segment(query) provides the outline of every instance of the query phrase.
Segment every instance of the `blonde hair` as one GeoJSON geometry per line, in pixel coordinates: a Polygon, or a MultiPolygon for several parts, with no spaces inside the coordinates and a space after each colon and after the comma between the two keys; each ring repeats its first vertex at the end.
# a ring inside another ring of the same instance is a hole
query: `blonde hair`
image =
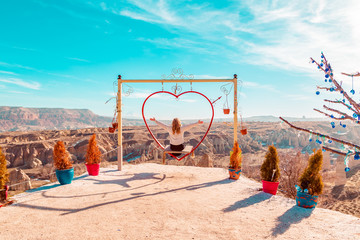
{"type": "Polygon", "coordinates": [[[178,118],[174,118],[172,124],[172,130],[173,134],[178,133],[176,134],[180,134],[180,130],[181,124],[180,120],[178,118]]]}

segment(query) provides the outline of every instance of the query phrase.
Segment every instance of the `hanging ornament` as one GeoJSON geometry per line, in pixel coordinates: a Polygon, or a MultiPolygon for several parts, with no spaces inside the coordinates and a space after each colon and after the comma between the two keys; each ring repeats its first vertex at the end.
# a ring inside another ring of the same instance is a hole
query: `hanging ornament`
{"type": "Polygon", "coordinates": [[[354,160],[359,160],[360,158],[360,156],[358,152],[354,155],[354,160]]]}
{"type": "Polygon", "coordinates": [[[358,117],[357,113],[353,113],[353,117],[355,118],[359,118],[358,117]]]}
{"type": "Polygon", "coordinates": [[[310,129],[309,142],[312,142],[312,131],[310,129]]]}
{"type": "Polygon", "coordinates": [[[341,127],[346,128],[346,124],[342,124],[340,121],[340,126],[343,126],[341,127]]]}
{"type": "Polygon", "coordinates": [[[334,90],[334,88],[332,86],[330,89],[330,92],[333,92],[334,90]]]}
{"type": "Polygon", "coordinates": [[[335,128],[335,122],[331,122],[332,129],[333,128],[335,128]]]}
{"type": "Polygon", "coordinates": [[[345,172],[351,171],[350,170],[349,165],[348,167],[349,162],[348,158],[350,153],[352,152],[349,150],[345,157],[344,162],[344,163],[346,167],[345,168],[345,172]]]}
{"type": "Polygon", "coordinates": [[[316,95],[319,95],[320,93],[320,91],[316,91],[316,95]]]}
{"type": "Polygon", "coordinates": [[[331,141],[329,138],[328,143],[332,143],[332,139],[331,141]]]}
{"type": "Polygon", "coordinates": [[[349,92],[354,95],[355,94],[355,90],[353,89],[349,92]]]}

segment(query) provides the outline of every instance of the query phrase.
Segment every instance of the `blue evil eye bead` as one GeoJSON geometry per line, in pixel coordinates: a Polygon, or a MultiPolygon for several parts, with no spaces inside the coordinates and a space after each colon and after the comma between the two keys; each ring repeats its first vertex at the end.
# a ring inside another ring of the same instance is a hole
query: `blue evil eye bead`
{"type": "Polygon", "coordinates": [[[329,138],[328,143],[332,143],[332,139],[331,141],[329,138]]]}
{"type": "Polygon", "coordinates": [[[345,103],[345,99],[343,99],[342,102],[345,103]]]}
{"type": "MultiPolygon", "coordinates": [[[[334,118],[334,116],[332,115],[329,117],[334,118]]],[[[332,123],[333,123],[333,122],[332,121],[332,123]]]]}
{"type": "Polygon", "coordinates": [[[355,113],[353,113],[353,117],[356,118],[359,116],[355,113]]]}
{"type": "Polygon", "coordinates": [[[316,67],[319,69],[320,69],[320,66],[316,67]]]}
{"type": "Polygon", "coordinates": [[[341,118],[345,118],[345,116],[341,116],[341,118]]]}
{"type": "Polygon", "coordinates": [[[345,92],[342,90],[339,92],[342,94],[345,92]]]}
{"type": "Polygon", "coordinates": [[[316,95],[319,95],[320,93],[320,91],[316,91],[316,95]]]}
{"type": "Polygon", "coordinates": [[[325,79],[325,82],[327,82],[327,79],[325,79]]]}
{"type": "MultiPolygon", "coordinates": [[[[321,55],[321,59],[322,58],[325,56],[321,55]]],[[[322,52],[321,51],[321,53],[322,53],[322,52]]]]}
{"type": "Polygon", "coordinates": [[[316,61],[312,60],[312,64],[313,63],[316,61]]]}
{"type": "Polygon", "coordinates": [[[310,137],[309,142],[312,142],[312,139],[310,137]]]}
{"type": "Polygon", "coordinates": [[[325,72],[328,72],[330,70],[327,68],[326,67],[325,72]]]}
{"type": "Polygon", "coordinates": [[[331,125],[335,125],[335,122],[331,122],[331,125]]]}
{"type": "Polygon", "coordinates": [[[320,63],[321,68],[323,65],[323,63],[320,63]]]}
{"type": "Polygon", "coordinates": [[[331,78],[330,80],[329,78],[329,82],[332,82],[331,78]]]}
{"type": "Polygon", "coordinates": [[[322,141],[321,141],[317,139],[316,141],[318,144],[322,144],[322,141]]]}
{"type": "Polygon", "coordinates": [[[322,150],[323,152],[327,152],[326,151],[323,147],[322,150]]]}
{"type": "Polygon", "coordinates": [[[359,160],[360,158],[360,156],[357,152],[354,156],[354,160],[359,160]]]}
{"type": "Polygon", "coordinates": [[[350,170],[349,166],[348,168],[347,166],[345,169],[345,172],[349,172],[350,170]]]}
{"type": "Polygon", "coordinates": [[[350,93],[355,94],[355,90],[353,88],[350,92],[350,93]]]}
{"type": "Polygon", "coordinates": [[[345,128],[346,128],[346,124],[343,124],[342,127],[345,128]]]}
{"type": "Polygon", "coordinates": [[[333,73],[330,73],[330,76],[333,76],[333,73]]]}
{"type": "Polygon", "coordinates": [[[329,78],[329,75],[327,74],[326,73],[325,78],[329,78]]]}
{"type": "Polygon", "coordinates": [[[332,86],[330,89],[330,92],[333,92],[334,90],[334,88],[332,86]]]}

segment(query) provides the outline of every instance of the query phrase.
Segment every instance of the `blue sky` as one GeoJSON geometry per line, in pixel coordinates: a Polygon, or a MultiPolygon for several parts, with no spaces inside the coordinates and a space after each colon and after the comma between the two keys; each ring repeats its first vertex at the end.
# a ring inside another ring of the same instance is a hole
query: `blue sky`
{"type": "MultiPolygon", "coordinates": [[[[15,0],[1,2],[0,13],[0,106],[50,107],[90,109],[98,115],[113,116],[115,101],[105,102],[113,96],[113,83],[120,73],[124,79],[161,79],[163,74],[170,75],[173,68],[182,68],[185,74],[192,74],[197,78],[232,78],[235,72],[243,83],[239,96],[239,108],[243,117],[260,115],[321,117],[319,113],[312,111],[314,107],[321,108],[325,94],[315,95],[317,85],[324,85],[323,76],[309,60],[310,56],[319,61],[321,50],[332,64],[336,79],[343,82],[345,89],[351,90],[351,79],[339,73],[360,71],[360,13],[360,1],[327,1],[323,0],[309,1],[200,1],[132,0],[126,1],[56,0],[15,0]]],[[[124,97],[123,108],[124,117],[141,117],[141,106],[146,96],[155,91],[161,90],[161,84],[128,84],[135,89],[133,94],[124,97]]],[[[193,84],[193,89],[215,99],[223,94],[220,90],[221,84],[193,84]]],[[[195,119],[203,116],[197,105],[183,105],[184,109],[195,119]]],[[[157,118],[166,118],[168,107],[155,104],[150,109],[160,108],[157,118]]],[[[215,117],[225,117],[221,112],[224,97],[215,105],[215,117]]],[[[354,82],[354,89],[360,93],[360,83],[354,82]]],[[[189,84],[182,84],[183,91],[190,90],[189,84]]],[[[174,84],[165,84],[164,89],[169,91],[174,84]]],[[[192,98],[184,102],[191,103],[192,98]]]]}

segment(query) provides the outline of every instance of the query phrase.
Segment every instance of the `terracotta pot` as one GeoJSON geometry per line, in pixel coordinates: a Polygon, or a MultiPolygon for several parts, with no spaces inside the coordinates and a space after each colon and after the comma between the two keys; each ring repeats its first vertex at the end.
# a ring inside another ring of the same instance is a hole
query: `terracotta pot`
{"type": "Polygon", "coordinates": [[[56,175],[58,180],[61,185],[70,184],[72,182],[74,174],[74,168],[69,168],[71,169],[59,170],[56,169],[56,175]]]}
{"type": "Polygon", "coordinates": [[[262,180],[263,188],[263,192],[273,194],[271,195],[276,195],[279,183],[280,182],[274,182],[266,181],[262,180]]]}
{"type": "Polygon", "coordinates": [[[230,176],[229,178],[231,179],[238,180],[241,174],[241,168],[239,168],[235,169],[230,167],[228,168],[229,172],[229,176],[230,176]]]}
{"type": "Polygon", "coordinates": [[[92,176],[98,176],[100,167],[100,164],[85,164],[87,168],[88,174],[92,176]]]}
{"type": "Polygon", "coordinates": [[[247,133],[247,129],[241,129],[240,131],[242,135],[246,135],[247,133]]]}
{"type": "Polygon", "coordinates": [[[307,194],[309,193],[300,192],[298,191],[296,196],[296,200],[297,206],[304,208],[315,208],[317,204],[318,200],[318,196],[307,194]]]}
{"type": "Polygon", "coordinates": [[[115,132],[115,128],[109,127],[109,131],[110,133],[114,133],[115,132]]]}
{"type": "Polygon", "coordinates": [[[224,114],[229,114],[230,113],[230,109],[223,109],[224,114]]]}
{"type": "Polygon", "coordinates": [[[112,123],[113,128],[116,129],[118,128],[118,123],[114,122],[116,123],[112,123]]]}

